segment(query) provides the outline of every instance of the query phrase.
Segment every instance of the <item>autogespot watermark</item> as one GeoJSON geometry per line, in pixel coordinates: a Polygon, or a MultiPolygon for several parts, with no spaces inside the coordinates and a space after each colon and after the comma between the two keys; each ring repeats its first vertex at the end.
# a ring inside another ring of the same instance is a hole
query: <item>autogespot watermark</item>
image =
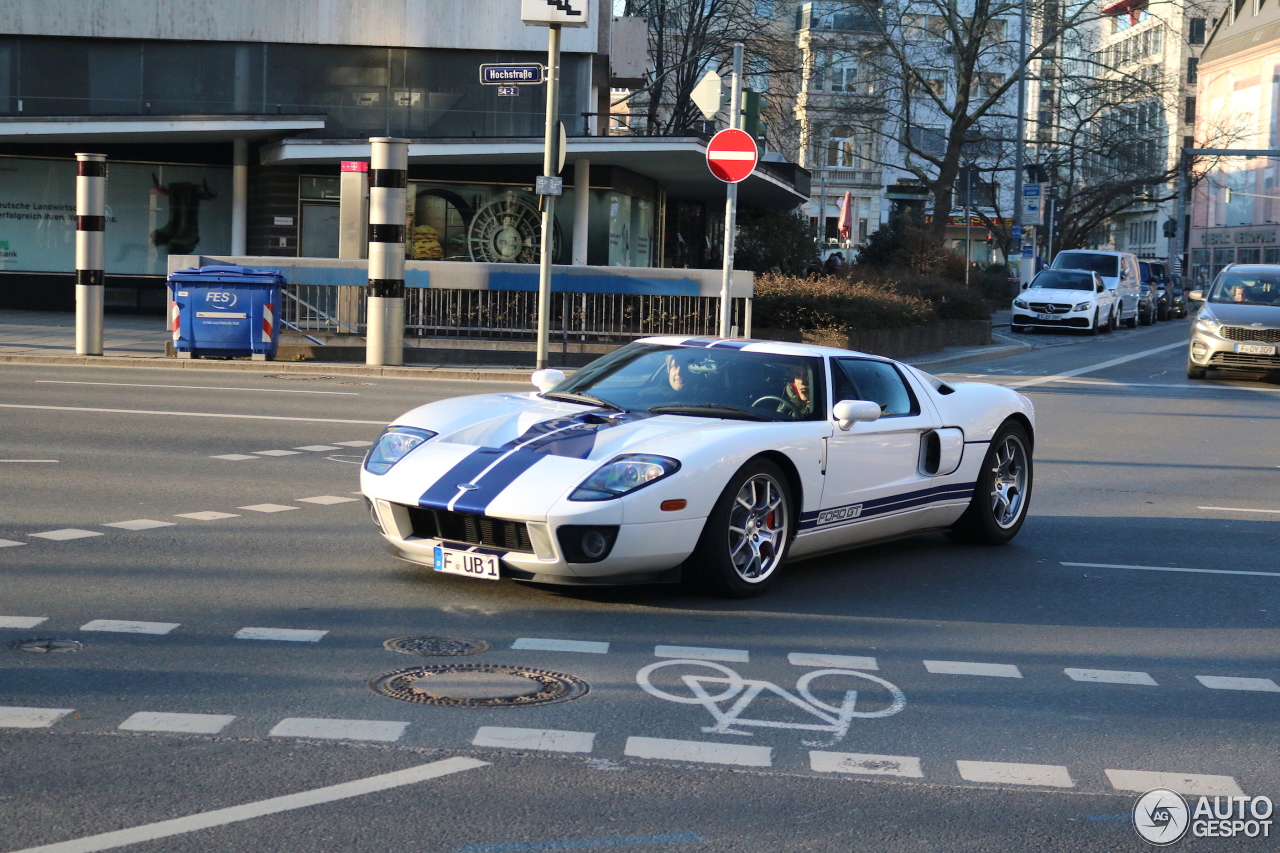
{"type": "Polygon", "coordinates": [[[1135,829],[1143,839],[1157,846],[1166,846],[1181,840],[1189,831],[1194,837],[1215,838],[1269,838],[1272,824],[1273,803],[1267,796],[1200,796],[1193,809],[1179,793],[1166,789],[1153,789],[1140,796],[1134,806],[1133,819],[1135,829]]]}

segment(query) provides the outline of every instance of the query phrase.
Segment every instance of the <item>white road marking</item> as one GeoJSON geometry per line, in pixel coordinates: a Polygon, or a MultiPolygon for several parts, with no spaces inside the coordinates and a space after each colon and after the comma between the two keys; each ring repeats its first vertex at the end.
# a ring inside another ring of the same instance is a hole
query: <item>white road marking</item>
{"type": "Polygon", "coordinates": [[[606,654],[609,649],[609,642],[580,641],[536,638],[518,638],[512,645],[511,649],[524,650],[537,650],[575,652],[599,654],[606,654]]]}
{"type": "Polygon", "coordinates": [[[790,653],[787,658],[792,665],[808,667],[841,668],[860,670],[879,670],[875,657],[823,654],[797,653],[790,653]]]}
{"type": "Polygon", "coordinates": [[[118,728],[127,731],[154,731],[202,734],[218,734],[236,718],[232,715],[220,715],[150,712],[138,712],[126,719],[118,728]]]}
{"type": "Polygon", "coordinates": [[[367,740],[373,741],[393,742],[398,740],[403,734],[409,723],[388,721],[303,718],[287,718],[282,720],[269,732],[269,736],[330,739],[367,740]]]}
{"type": "Polygon", "coordinates": [[[412,784],[486,766],[487,762],[469,758],[456,757],[355,781],[140,826],[22,850],[13,853],[94,853],[146,841],[169,837],[264,816],[341,800],[412,784]]]}
{"type": "Polygon", "coordinates": [[[1280,692],[1280,687],[1272,679],[1262,678],[1211,676],[1199,675],[1195,677],[1204,686],[1211,689],[1224,690],[1270,692],[1280,692]]]}
{"type": "Polygon", "coordinates": [[[0,547],[10,547],[21,546],[29,543],[15,541],[11,540],[0,539],[0,547]]]}
{"type": "Polygon", "coordinates": [[[300,390],[211,386],[194,386],[155,384],[119,383],[57,380],[35,380],[36,384],[67,384],[124,387],[138,387],[184,389],[208,391],[238,391],[259,392],[276,394],[285,393],[358,396],[359,392],[341,392],[306,390],[300,390]]]}
{"type": "Polygon", "coordinates": [[[36,627],[46,621],[49,617],[0,616],[0,628],[12,628],[27,629],[36,627]]]}
{"type": "Polygon", "coordinates": [[[204,521],[220,520],[222,519],[240,517],[238,514],[234,514],[211,511],[201,511],[192,513],[178,514],[174,516],[204,521]]]}
{"type": "Polygon", "coordinates": [[[328,630],[285,629],[257,627],[247,627],[241,629],[233,636],[237,639],[252,640],[263,640],[297,642],[317,642],[327,634],[328,630]]]}
{"type": "Polygon", "coordinates": [[[583,732],[485,726],[480,728],[472,741],[473,745],[480,746],[578,753],[588,753],[592,752],[595,733],[583,732]]]}
{"type": "Polygon", "coordinates": [[[1225,385],[1213,383],[1195,384],[1125,382],[1104,380],[1063,379],[1056,380],[1065,383],[1092,386],[1121,388],[1130,387],[1145,387],[1181,390],[1214,391],[1222,390],[1235,391],[1239,390],[1269,393],[1280,393],[1280,389],[1238,385],[1225,385]]]}
{"type": "Polygon", "coordinates": [[[58,462],[58,460],[40,459],[0,459],[0,463],[42,463],[49,464],[58,462]]]}
{"type": "Polygon", "coordinates": [[[960,776],[970,782],[1029,785],[1068,788],[1076,786],[1065,766],[996,762],[956,761],[960,776]]]}
{"type": "Polygon", "coordinates": [[[65,715],[72,713],[75,709],[58,709],[4,706],[0,706],[0,728],[43,728],[48,727],[65,715]]]}
{"type": "Polygon", "coordinates": [[[60,529],[58,530],[29,534],[31,536],[56,541],[65,541],[105,535],[99,532],[77,529],[60,529]]]}
{"type": "Polygon", "coordinates": [[[259,456],[278,457],[292,455],[301,455],[299,451],[291,450],[286,450],[272,449],[274,450],[256,451],[253,453],[259,456]]]}
{"type": "Polygon", "coordinates": [[[1067,668],[1063,672],[1073,680],[1084,682],[1158,686],[1156,681],[1146,672],[1067,668]]]}
{"type": "Polygon", "coordinates": [[[625,754],[634,757],[756,767],[771,767],[771,747],[665,739],[633,736],[628,738],[625,747],[625,754]]]}
{"type": "Polygon", "coordinates": [[[333,442],[333,444],[348,447],[363,447],[372,446],[374,442],[363,440],[352,440],[350,441],[341,441],[333,442]]]}
{"type": "Polygon", "coordinates": [[[219,459],[229,461],[237,461],[260,460],[262,457],[242,454],[224,454],[212,456],[209,458],[219,459]]]}
{"type": "Polygon", "coordinates": [[[305,446],[294,448],[294,450],[315,452],[332,451],[340,449],[336,446],[326,445],[311,445],[309,446],[305,446]]]}
{"type": "Polygon", "coordinates": [[[1102,568],[1170,572],[1177,573],[1199,573],[1248,576],[1280,577],[1280,573],[1270,572],[1231,570],[1219,570],[1173,567],[1159,567],[1117,564],[1101,564],[1070,562],[1062,562],[1059,564],[1069,567],[1102,568]]]}
{"type": "Polygon", "coordinates": [[[1016,665],[950,661],[936,661],[926,660],[922,662],[929,673],[942,674],[1022,678],[1020,671],[1016,665]]]}
{"type": "Polygon", "coordinates": [[[176,526],[175,523],[146,519],[136,519],[122,522],[106,523],[102,526],[124,529],[134,531],[146,530],[170,526],[176,526]]]}
{"type": "Polygon", "coordinates": [[[242,506],[237,508],[262,513],[273,513],[300,509],[298,507],[267,503],[265,504],[242,506]]]}
{"type": "Polygon", "coordinates": [[[657,645],[653,653],[657,657],[746,663],[749,662],[749,651],[743,650],[657,645]]]}
{"type": "Polygon", "coordinates": [[[1244,794],[1232,776],[1186,774],[1163,772],[1139,771],[1106,769],[1105,772],[1114,789],[1124,791],[1145,792],[1155,788],[1165,788],[1181,794],[1196,796],[1201,795],[1215,795],[1240,796],[1244,794]]]}
{"type": "Polygon", "coordinates": [[[385,421],[368,421],[364,420],[277,416],[169,411],[139,410],[17,404],[0,404],[0,408],[7,408],[64,411],[94,413],[113,413],[209,418],[252,419],[286,421],[357,424],[384,426],[385,421]]]}
{"type": "Polygon", "coordinates": [[[1199,506],[1198,509],[1216,511],[1239,512],[1275,514],[1280,514],[1280,510],[1274,509],[1238,508],[1225,507],[1199,506]]]}
{"type": "Polygon", "coordinates": [[[80,627],[80,631],[92,631],[111,632],[164,635],[179,627],[181,623],[166,623],[100,619],[91,621],[80,627]]]}
{"type": "Polygon", "coordinates": [[[359,499],[354,498],[324,495],[312,497],[297,499],[298,501],[320,505],[331,505],[349,502],[354,502],[359,499]]]}
{"type": "Polygon", "coordinates": [[[1176,348],[1183,348],[1187,346],[1186,342],[1177,342],[1109,360],[1084,367],[1049,376],[1040,377],[1006,385],[1006,387],[1013,389],[1032,387],[1050,383],[1065,378],[1077,376],[1102,370],[1176,348]]]}
{"type": "Polygon", "coordinates": [[[914,778],[923,778],[919,757],[892,756],[816,751],[810,751],[810,765],[812,770],[819,772],[849,773],[871,775],[885,775],[914,778]]]}

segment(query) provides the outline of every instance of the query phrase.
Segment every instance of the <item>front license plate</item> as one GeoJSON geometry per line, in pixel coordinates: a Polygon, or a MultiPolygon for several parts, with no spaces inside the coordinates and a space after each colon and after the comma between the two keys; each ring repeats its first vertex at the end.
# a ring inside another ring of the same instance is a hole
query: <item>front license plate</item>
{"type": "Polygon", "coordinates": [[[1237,344],[1235,347],[1235,353],[1259,355],[1275,355],[1278,347],[1274,346],[1249,344],[1237,344]]]}
{"type": "Polygon", "coordinates": [[[1036,314],[1036,319],[1043,321],[1059,321],[1063,318],[1055,315],[1041,314],[1036,314]]]}
{"type": "Polygon", "coordinates": [[[435,546],[434,551],[434,569],[440,572],[496,580],[500,578],[498,567],[499,560],[496,556],[435,546]]]}

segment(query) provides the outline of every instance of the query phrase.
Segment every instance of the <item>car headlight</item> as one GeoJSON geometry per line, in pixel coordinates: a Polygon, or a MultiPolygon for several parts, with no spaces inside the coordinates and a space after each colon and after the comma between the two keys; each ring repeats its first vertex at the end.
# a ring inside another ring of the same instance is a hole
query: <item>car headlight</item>
{"type": "Polygon", "coordinates": [[[385,429],[364,459],[364,469],[372,474],[383,475],[417,446],[438,434],[432,431],[413,427],[393,425],[385,429]]]}
{"type": "Polygon", "coordinates": [[[1220,324],[1213,316],[1204,316],[1203,313],[1197,320],[1195,326],[1197,330],[1211,334],[1217,334],[1220,328],[1220,324]]]}
{"type": "Polygon", "coordinates": [[[1013,303],[1014,307],[1022,309],[1029,309],[1029,305],[1024,300],[1020,299],[1015,299],[1013,303]]]}
{"type": "Polygon", "coordinates": [[[680,464],[677,460],[662,456],[642,454],[629,454],[617,457],[599,468],[570,494],[569,499],[575,501],[599,501],[615,499],[659,480],[679,470],[680,464]]]}
{"type": "Polygon", "coordinates": [[[1092,303],[1087,301],[1076,304],[1071,311],[1081,311],[1086,310],[1091,307],[1092,303]]]}

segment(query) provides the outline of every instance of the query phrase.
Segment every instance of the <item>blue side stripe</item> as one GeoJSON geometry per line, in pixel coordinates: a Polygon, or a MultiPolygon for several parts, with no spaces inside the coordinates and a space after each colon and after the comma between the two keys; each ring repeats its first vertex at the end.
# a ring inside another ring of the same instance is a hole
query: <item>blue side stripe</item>
{"type": "MultiPolygon", "coordinates": [[[[824,525],[822,529],[830,529],[889,514],[930,504],[970,498],[974,490],[974,484],[958,484],[938,487],[862,502],[860,515],[847,521],[824,525]]],[[[800,530],[815,529],[820,512],[829,512],[859,506],[859,504],[850,504],[839,507],[834,507],[802,514],[799,525],[800,530]]]]}

